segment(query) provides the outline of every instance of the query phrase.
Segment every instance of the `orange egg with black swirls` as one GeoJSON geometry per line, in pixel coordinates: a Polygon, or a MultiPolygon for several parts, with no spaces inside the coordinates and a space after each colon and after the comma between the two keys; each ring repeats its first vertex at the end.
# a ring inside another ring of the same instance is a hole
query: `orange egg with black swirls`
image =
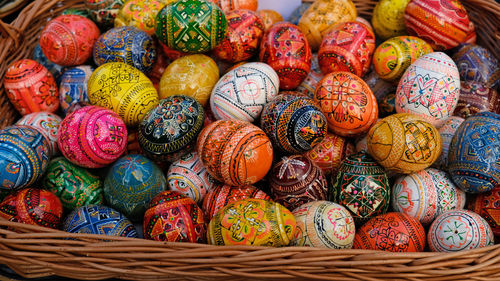
{"type": "Polygon", "coordinates": [[[261,61],[270,65],[278,74],[280,82],[280,89],[285,90],[291,90],[297,88],[307,76],[310,70],[312,61],[312,53],[308,42],[301,30],[295,25],[286,22],[282,22],[274,25],[267,31],[261,43],[259,57],[261,61]]]}
{"type": "Polygon", "coordinates": [[[359,77],[349,72],[333,72],[328,74],[319,82],[315,92],[314,98],[320,105],[320,109],[326,116],[329,130],[334,133],[346,137],[354,137],[368,131],[372,125],[376,122],[378,115],[378,107],[376,99],[370,87],[359,77]]]}

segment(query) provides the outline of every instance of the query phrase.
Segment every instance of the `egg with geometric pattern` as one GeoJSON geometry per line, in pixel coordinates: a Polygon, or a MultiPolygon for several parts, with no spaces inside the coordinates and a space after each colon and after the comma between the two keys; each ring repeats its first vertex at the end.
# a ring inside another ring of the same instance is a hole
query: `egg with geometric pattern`
{"type": "Polygon", "coordinates": [[[61,108],[65,114],[68,114],[68,110],[70,106],[78,102],[89,102],[89,98],[87,92],[87,85],[88,81],[94,70],[94,67],[87,65],[81,65],[66,69],[63,73],[61,77],[61,81],[59,85],[59,99],[61,108]]]}
{"type": "Polygon", "coordinates": [[[16,200],[16,204],[17,219],[22,223],[57,229],[59,229],[63,218],[63,207],[58,197],[49,191],[37,188],[26,188],[17,192],[16,200]]]}

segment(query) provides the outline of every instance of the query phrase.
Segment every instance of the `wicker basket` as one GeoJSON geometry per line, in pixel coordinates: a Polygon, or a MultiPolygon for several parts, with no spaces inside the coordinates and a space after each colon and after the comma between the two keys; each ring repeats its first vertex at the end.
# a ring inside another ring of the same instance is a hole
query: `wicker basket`
{"type": "MultiPolygon", "coordinates": [[[[291,247],[275,248],[239,246],[226,247],[186,243],[165,243],[139,239],[66,233],[61,231],[0,220],[0,262],[8,266],[23,277],[32,278],[56,275],[66,277],[89,280],[116,278],[131,280],[176,280],[263,279],[276,280],[280,279],[363,280],[500,280],[500,245],[468,251],[448,254],[427,252],[419,253],[394,253],[359,250],[333,250],[305,247],[291,247]]],[[[23,9],[15,21],[8,25],[0,20],[0,84],[3,84],[3,76],[8,65],[17,59],[30,57],[42,27],[65,8],[83,6],[82,0],[36,0],[23,9]]],[[[476,26],[478,43],[486,47],[500,59],[500,5],[492,0],[462,0],[476,26]]],[[[8,100],[2,85],[0,89],[0,129],[10,124],[19,116],[8,100]]],[[[369,18],[377,1],[355,0],[360,15],[369,18]]]]}

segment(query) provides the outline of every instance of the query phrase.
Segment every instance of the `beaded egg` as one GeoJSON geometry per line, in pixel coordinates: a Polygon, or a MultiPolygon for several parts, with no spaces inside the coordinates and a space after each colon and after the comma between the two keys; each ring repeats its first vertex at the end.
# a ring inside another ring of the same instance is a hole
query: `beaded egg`
{"type": "Polygon", "coordinates": [[[157,14],[163,7],[169,3],[174,2],[174,0],[127,0],[123,5],[118,12],[114,21],[114,27],[129,26],[133,26],[145,32],[150,36],[153,36],[155,33],[155,19],[157,14]]]}
{"type": "Polygon", "coordinates": [[[405,9],[410,0],[382,0],[378,2],[373,11],[373,15],[371,21],[375,32],[377,36],[384,40],[394,37],[404,35],[406,34],[406,29],[404,16],[405,14],[405,9]]]}
{"type": "Polygon", "coordinates": [[[274,147],[287,154],[300,154],[310,150],[323,140],[327,133],[327,122],[325,116],[311,98],[302,96],[283,93],[279,95],[273,100],[267,103],[264,108],[261,118],[260,126],[271,140],[274,147]]]}
{"type": "Polygon", "coordinates": [[[258,7],[258,0],[209,0],[209,1],[214,3],[222,9],[224,13],[227,13],[233,10],[240,9],[244,9],[254,11],[256,11],[258,7]]]}
{"type": "Polygon", "coordinates": [[[453,115],[459,116],[463,118],[467,118],[477,113],[482,112],[492,112],[500,114],[500,96],[498,93],[498,91],[493,88],[488,88],[481,84],[473,83],[461,82],[460,94],[458,100],[457,105],[455,109],[453,115]]]}
{"type": "Polygon", "coordinates": [[[395,105],[397,113],[412,113],[420,116],[424,118],[434,125],[440,127],[453,113],[457,105],[460,92],[460,79],[457,67],[450,57],[444,53],[440,52],[434,52],[422,56],[407,68],[399,82],[396,93],[395,105]]]}
{"type": "Polygon", "coordinates": [[[0,203],[0,218],[2,218],[9,221],[15,222],[19,222],[19,219],[17,215],[16,205],[17,199],[17,192],[12,192],[14,193],[9,193],[0,203]]]}
{"type": "Polygon", "coordinates": [[[192,199],[197,203],[200,204],[205,196],[210,190],[213,184],[213,180],[201,161],[196,152],[192,152],[185,155],[178,160],[171,164],[166,175],[168,184],[170,190],[176,191],[192,199]]]}
{"type": "Polygon", "coordinates": [[[260,61],[268,64],[277,72],[279,79],[279,87],[283,90],[289,90],[297,88],[307,76],[311,68],[312,54],[308,41],[300,29],[295,25],[285,22],[280,22],[272,26],[265,34],[261,42],[259,56],[260,61]]]}
{"type": "Polygon", "coordinates": [[[36,61],[29,59],[22,59],[13,62],[8,67],[3,78],[3,84],[8,98],[21,115],[25,115],[34,112],[44,111],[55,112],[59,108],[58,91],[57,85],[51,73],[46,68],[36,61]]]}
{"type": "Polygon", "coordinates": [[[472,211],[464,210],[450,210],[438,216],[431,226],[428,233],[428,241],[430,250],[434,252],[457,252],[463,250],[468,250],[490,246],[494,244],[494,236],[491,228],[487,222],[480,216],[472,211]]]}
{"type": "Polygon", "coordinates": [[[255,187],[250,185],[238,186],[231,186],[223,184],[218,183],[214,183],[211,188],[206,195],[203,200],[202,207],[203,213],[204,211],[206,221],[210,221],[215,214],[221,209],[227,205],[240,200],[254,198],[252,199],[257,199],[270,200],[270,197],[266,193],[255,187]]]}
{"type": "Polygon", "coordinates": [[[63,207],[59,198],[50,191],[34,188],[27,188],[21,190],[17,193],[15,207],[16,206],[17,219],[22,223],[58,229],[63,219],[63,207]]]}
{"type": "Polygon", "coordinates": [[[122,62],[132,66],[144,73],[148,73],[151,71],[157,55],[156,46],[151,36],[145,32],[133,26],[122,26],[113,28],[102,34],[94,45],[93,52],[93,58],[95,63],[99,66],[109,62],[122,62]]]}
{"type": "Polygon", "coordinates": [[[318,59],[321,70],[325,74],[336,71],[345,71],[353,73],[360,77],[364,76],[369,70],[373,53],[375,49],[375,36],[372,30],[364,24],[356,21],[350,21],[337,24],[328,31],[323,38],[318,53],[318,59]]]}
{"type": "Polygon", "coordinates": [[[458,0],[412,0],[407,4],[404,15],[405,23],[408,34],[425,39],[431,45],[434,50],[446,50],[457,46],[467,40],[469,33],[473,32],[474,28],[473,24],[469,19],[467,11],[458,0]]]}
{"type": "Polygon", "coordinates": [[[118,13],[124,4],[124,0],[84,0],[85,5],[90,15],[91,19],[95,22],[104,30],[108,29],[114,25],[114,21],[118,13]]]}
{"type": "Polygon", "coordinates": [[[54,63],[47,58],[43,52],[41,48],[40,43],[37,43],[33,51],[33,54],[32,59],[36,61],[48,69],[48,70],[52,75],[58,86],[61,81],[61,76],[64,71],[65,71],[65,67],[54,63]]]}
{"type": "Polygon", "coordinates": [[[165,176],[159,167],[152,161],[142,155],[132,154],[120,158],[112,165],[108,172],[104,181],[104,196],[109,206],[115,209],[123,214],[132,221],[141,221],[150,201],[158,194],[166,189],[167,183],[165,176]]]}
{"type": "Polygon", "coordinates": [[[49,164],[46,172],[42,180],[42,184],[43,188],[55,194],[60,200],[64,208],[71,211],[79,207],[92,204],[101,204],[103,200],[103,193],[102,182],[99,177],[94,175],[85,169],[72,163],[63,157],[59,157],[51,160],[49,164]]]}
{"type": "Polygon", "coordinates": [[[464,44],[458,48],[452,57],[458,68],[461,81],[472,83],[472,82],[481,84],[488,88],[497,85],[500,81],[500,69],[498,60],[485,48],[477,45],[469,44],[464,44]]]}
{"type": "Polygon", "coordinates": [[[119,62],[111,62],[99,66],[92,74],[88,82],[87,91],[91,104],[101,106],[112,110],[120,116],[128,126],[134,126],[139,124],[150,110],[158,105],[158,94],[154,86],[149,78],[136,68],[127,64],[119,62]]]}
{"type": "Polygon", "coordinates": [[[328,187],[326,178],[322,170],[306,157],[302,155],[293,155],[286,157],[282,157],[279,162],[273,164],[269,176],[269,183],[271,190],[271,196],[274,201],[281,204],[290,210],[292,210],[304,204],[312,201],[327,200],[328,187]]]}
{"type": "Polygon", "coordinates": [[[196,204],[192,199],[174,191],[164,191],[154,197],[150,203],[148,208],[144,216],[143,229],[145,239],[160,241],[177,242],[206,243],[206,226],[203,213],[201,209],[196,204]]]}
{"type": "Polygon", "coordinates": [[[0,188],[11,190],[18,189],[35,183],[42,175],[45,171],[49,162],[50,152],[49,143],[45,137],[37,130],[33,127],[29,126],[18,125],[5,128],[0,131],[0,188]]]}
{"type": "Polygon", "coordinates": [[[468,118],[458,127],[449,147],[448,160],[448,170],[455,184],[464,191],[471,193],[477,193],[489,191],[499,186],[500,178],[500,168],[497,164],[498,159],[500,159],[500,136],[498,133],[500,130],[500,115],[489,112],[480,112],[468,118]]]}
{"type": "Polygon", "coordinates": [[[371,218],[386,212],[389,206],[390,200],[390,184],[386,173],[383,167],[378,164],[370,155],[363,152],[351,155],[344,159],[338,170],[337,176],[332,175],[332,185],[329,192],[330,200],[337,202],[348,209],[357,223],[361,223],[371,218]]]}
{"type": "Polygon", "coordinates": [[[213,217],[208,226],[208,243],[214,245],[240,245],[263,246],[279,247],[288,245],[293,238],[296,230],[296,221],[293,215],[288,209],[277,203],[260,199],[244,199],[230,204],[218,211],[213,217]]]}
{"type": "Polygon", "coordinates": [[[59,100],[61,108],[66,115],[68,112],[68,108],[72,105],[78,102],[89,102],[87,91],[87,87],[88,81],[94,70],[93,66],[87,65],[82,65],[80,66],[72,67],[65,70],[61,76],[61,82],[59,85],[59,100]]]}
{"type": "Polygon", "coordinates": [[[376,72],[380,78],[393,83],[397,83],[403,75],[407,68],[423,55],[433,52],[432,48],[425,40],[412,36],[398,36],[389,39],[380,44],[375,51],[373,57],[373,64],[376,72]]]}
{"type": "MultiPolygon", "coordinates": [[[[498,211],[500,208],[500,186],[490,191],[481,193],[480,193],[473,197],[467,201],[467,209],[468,209],[478,214],[487,221],[491,228],[495,236],[500,236],[500,218],[498,215],[498,211]]],[[[0,210],[2,209],[0,206],[0,210]]]]}
{"type": "Polygon", "coordinates": [[[328,123],[328,127],[330,131],[341,136],[348,137],[356,136],[368,131],[378,118],[378,108],[375,96],[369,86],[359,77],[349,72],[333,72],[328,74],[319,82],[314,95],[314,100],[318,102],[321,110],[325,115],[328,123]]]}
{"type": "Polygon", "coordinates": [[[204,121],[204,110],[201,104],[192,97],[180,95],[174,95],[161,100],[159,105],[149,111],[139,125],[138,141],[142,149],[150,159],[162,161],[165,160],[167,156],[185,149],[193,145],[202,129],[204,121]]]}
{"type": "Polygon", "coordinates": [[[304,154],[304,155],[321,169],[326,176],[336,173],[341,163],[344,159],[355,151],[354,145],[347,139],[336,135],[331,133],[327,133],[322,141],[317,144],[310,150],[304,154]]]}
{"type": "MultiPolygon", "coordinates": [[[[264,9],[262,10],[258,10],[257,13],[257,17],[258,15],[261,19],[264,26],[264,31],[267,31],[273,24],[284,21],[284,19],[282,15],[278,12],[274,10],[268,9],[264,9]]],[[[296,25],[298,23],[292,23],[296,25]]]]}
{"type": "Polygon", "coordinates": [[[87,106],[73,112],[65,117],[61,123],[57,138],[59,148],[62,153],[68,160],[77,165],[88,168],[101,168],[110,164],[116,160],[126,151],[127,139],[127,129],[124,123],[117,114],[108,109],[96,106],[87,106]]]}
{"type": "Polygon", "coordinates": [[[259,118],[265,105],[273,99],[278,94],[279,88],[279,79],[277,74],[269,65],[259,62],[254,62],[250,63],[246,63],[226,73],[217,83],[214,87],[210,99],[210,107],[216,119],[231,120],[240,120],[252,122],[259,118]]]}
{"type": "Polygon", "coordinates": [[[124,215],[113,209],[102,205],[86,205],[88,206],[83,206],[76,209],[68,215],[64,221],[63,226],[64,231],[71,233],[96,234],[112,236],[127,237],[137,238],[138,234],[136,229],[134,226],[124,215]]]}
{"type": "Polygon", "coordinates": [[[227,20],[222,10],[216,4],[203,0],[180,0],[168,4],[157,13],[155,24],[155,32],[159,40],[171,48],[188,53],[202,53],[212,49],[219,44],[226,35],[227,27],[227,20]]]}
{"type": "Polygon", "coordinates": [[[255,183],[264,178],[268,171],[270,170],[273,158],[273,151],[271,142],[262,129],[248,122],[233,120],[217,120],[203,129],[198,138],[197,145],[197,152],[199,156],[210,175],[217,180],[233,186],[237,186],[255,183]]]}
{"type": "Polygon", "coordinates": [[[313,51],[317,50],[321,43],[323,36],[328,32],[331,27],[338,23],[352,21],[356,20],[357,14],[356,5],[350,0],[316,0],[304,13],[297,24],[306,37],[313,51]]]}
{"type": "Polygon", "coordinates": [[[47,112],[34,112],[24,116],[16,122],[16,125],[24,125],[31,126],[35,128],[45,137],[49,144],[50,151],[49,155],[52,156],[56,155],[58,153],[57,140],[57,133],[59,129],[62,119],[57,115],[53,113],[47,112]]]}
{"type": "Polygon", "coordinates": [[[418,116],[406,113],[399,113],[388,116],[377,122],[370,130],[367,137],[368,151],[377,162],[388,170],[400,173],[408,174],[422,170],[428,167],[434,163],[440,155],[442,150],[442,142],[441,137],[436,128],[432,125],[418,116]]]}
{"type": "Polygon", "coordinates": [[[229,62],[234,63],[250,59],[258,50],[260,42],[264,34],[265,28],[261,19],[254,11],[238,9],[227,12],[226,17],[228,24],[227,36],[212,50],[216,58],[229,62]]]}
{"type": "Polygon", "coordinates": [[[391,199],[392,210],[407,214],[419,220],[424,225],[428,225],[438,216],[448,210],[463,209],[465,204],[465,193],[456,187],[445,172],[432,168],[427,169],[411,174],[399,177],[394,184],[391,199]]]}
{"type": "Polygon", "coordinates": [[[293,246],[308,246],[321,248],[342,249],[351,249],[355,235],[355,225],[352,217],[345,207],[335,203],[327,201],[316,201],[303,204],[292,212],[296,220],[297,228],[290,244],[293,246]]]}
{"type": "Polygon", "coordinates": [[[207,56],[202,54],[194,54],[180,57],[169,64],[161,76],[159,87],[159,93],[160,99],[163,99],[173,95],[186,95],[194,98],[204,106],[207,104],[213,89],[219,79],[219,70],[214,60],[207,56]]]}
{"type": "Polygon", "coordinates": [[[311,98],[314,98],[314,93],[317,86],[319,82],[324,76],[324,74],[320,71],[316,71],[312,69],[311,69],[307,76],[295,90],[296,91],[305,95],[311,98]]]}
{"type": "Polygon", "coordinates": [[[40,45],[43,52],[49,60],[59,65],[66,66],[75,66],[84,64],[92,55],[92,49],[94,44],[100,35],[100,32],[96,24],[89,19],[78,15],[61,15],[49,21],[45,26],[40,35],[40,45]]]}
{"type": "Polygon", "coordinates": [[[403,213],[390,212],[372,218],[357,230],[354,240],[353,249],[379,250],[393,252],[423,252],[426,245],[426,234],[422,225],[417,219],[403,213]]]}
{"type": "Polygon", "coordinates": [[[434,162],[433,166],[440,169],[446,169],[448,162],[448,157],[449,147],[453,137],[456,131],[460,125],[464,122],[463,118],[455,116],[451,116],[438,131],[441,137],[442,141],[442,152],[438,159],[434,162]]]}

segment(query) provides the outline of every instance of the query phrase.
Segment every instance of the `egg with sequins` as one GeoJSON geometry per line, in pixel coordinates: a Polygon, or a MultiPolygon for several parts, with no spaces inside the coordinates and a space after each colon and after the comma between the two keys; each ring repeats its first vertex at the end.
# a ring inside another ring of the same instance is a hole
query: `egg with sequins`
{"type": "Polygon", "coordinates": [[[320,167],[326,176],[330,175],[335,173],[341,164],[341,163],[346,157],[355,152],[355,148],[352,142],[346,138],[331,133],[327,133],[324,139],[307,152],[304,155],[319,167],[320,167]]]}
{"type": "Polygon", "coordinates": [[[86,106],[67,115],[61,123],[57,139],[58,145],[61,152],[68,160],[77,165],[88,168],[102,168],[117,160],[126,150],[128,132],[125,124],[116,113],[108,109],[96,106],[86,106]]]}
{"type": "Polygon", "coordinates": [[[258,7],[258,0],[209,0],[209,1],[214,3],[222,9],[224,13],[227,13],[233,10],[240,9],[244,9],[254,11],[256,11],[258,7]]]}
{"type": "Polygon", "coordinates": [[[104,30],[108,29],[114,25],[114,21],[118,13],[122,7],[125,1],[121,0],[84,0],[85,5],[90,15],[90,18],[100,26],[104,30]]]}
{"type": "Polygon", "coordinates": [[[438,159],[434,162],[433,167],[441,169],[446,169],[448,162],[448,157],[449,147],[458,127],[464,122],[463,118],[456,116],[451,116],[444,124],[438,131],[441,137],[442,141],[442,152],[438,159]]]}
{"type": "Polygon", "coordinates": [[[22,223],[57,229],[59,228],[63,218],[63,207],[58,197],[51,192],[46,190],[35,188],[27,188],[19,191],[16,197],[16,211],[18,220],[22,223]]]}
{"type": "Polygon", "coordinates": [[[406,7],[410,0],[382,0],[378,2],[373,11],[373,15],[371,19],[373,26],[375,32],[377,36],[384,40],[394,37],[404,35],[406,34],[406,29],[404,16],[406,7]]]}
{"type": "Polygon", "coordinates": [[[46,68],[36,61],[29,59],[23,59],[12,62],[8,67],[3,78],[3,83],[7,96],[18,112],[22,115],[41,111],[56,112],[59,107],[59,94],[57,85],[51,73],[46,68]]]}
{"type": "Polygon", "coordinates": [[[50,151],[50,156],[54,156],[58,153],[57,140],[57,134],[60,124],[62,120],[59,116],[53,113],[47,112],[35,112],[24,116],[16,122],[16,125],[24,125],[31,126],[35,128],[42,133],[49,143],[50,151]]]}
{"type": "Polygon", "coordinates": [[[77,15],[61,15],[49,21],[45,26],[40,35],[40,45],[43,52],[49,60],[59,65],[68,66],[75,66],[83,64],[92,56],[92,49],[94,44],[100,35],[99,29],[94,22],[87,18],[77,15]]]}
{"type": "Polygon", "coordinates": [[[157,14],[163,7],[169,3],[174,2],[174,0],[127,0],[123,5],[118,12],[114,21],[114,27],[129,26],[133,26],[145,32],[150,36],[153,36],[155,32],[155,19],[157,14]]]}
{"type": "Polygon", "coordinates": [[[454,53],[452,57],[458,68],[461,81],[469,83],[477,83],[489,88],[499,84],[500,82],[500,69],[498,61],[492,53],[485,48],[481,46],[470,44],[465,44],[458,47],[458,50],[454,53]]]}
{"type": "Polygon", "coordinates": [[[457,105],[454,111],[454,116],[459,116],[463,118],[467,118],[476,114],[480,112],[491,112],[495,113],[500,114],[500,96],[497,90],[493,88],[488,88],[481,84],[473,82],[470,83],[461,81],[460,94],[458,100],[457,105]]]}
{"type": "Polygon", "coordinates": [[[87,87],[88,81],[94,70],[93,66],[87,65],[82,65],[73,67],[66,69],[63,73],[61,77],[61,82],[59,86],[59,101],[62,109],[65,114],[69,113],[68,112],[68,108],[72,105],[78,102],[89,102],[89,98],[87,92],[87,87]]]}
{"type": "MultiPolygon", "coordinates": [[[[278,12],[274,10],[268,9],[262,9],[264,10],[259,10],[258,9],[257,14],[261,19],[264,25],[264,31],[266,31],[273,25],[284,20],[283,16],[278,12]]],[[[298,23],[293,23],[296,24],[298,23]]]]}
{"type": "Polygon", "coordinates": [[[297,88],[300,84],[307,76],[311,68],[312,54],[308,41],[300,29],[295,25],[286,22],[282,22],[274,25],[267,31],[262,40],[260,47],[259,60],[270,65],[277,73],[280,81],[279,86],[281,90],[289,90],[297,88]]]}

